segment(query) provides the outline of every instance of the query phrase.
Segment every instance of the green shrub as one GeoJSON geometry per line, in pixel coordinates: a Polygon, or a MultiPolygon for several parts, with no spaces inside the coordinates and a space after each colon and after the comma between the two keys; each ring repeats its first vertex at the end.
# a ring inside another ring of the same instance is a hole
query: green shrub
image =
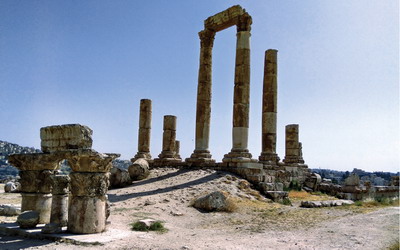
{"type": "Polygon", "coordinates": [[[138,221],[136,222],[131,224],[131,229],[134,231],[141,231],[145,232],[152,231],[160,232],[162,233],[168,231],[164,226],[162,221],[157,221],[151,224],[150,227],[148,227],[144,224],[138,221]]]}
{"type": "Polygon", "coordinates": [[[283,205],[286,205],[291,206],[292,204],[289,198],[284,198],[282,202],[283,205]]]}
{"type": "Polygon", "coordinates": [[[389,250],[396,250],[400,249],[400,247],[399,240],[398,240],[394,242],[386,249],[389,250]]]}
{"type": "Polygon", "coordinates": [[[289,187],[285,188],[287,187],[284,187],[284,191],[290,191],[294,190],[296,191],[300,191],[302,190],[301,186],[298,182],[297,180],[294,180],[290,182],[289,187]]]}
{"type": "Polygon", "coordinates": [[[356,206],[362,206],[363,204],[363,202],[361,201],[355,201],[354,204],[356,206]]]}
{"type": "Polygon", "coordinates": [[[385,197],[377,197],[376,196],[375,201],[381,204],[382,205],[389,205],[391,204],[391,200],[389,198],[385,197]]]}

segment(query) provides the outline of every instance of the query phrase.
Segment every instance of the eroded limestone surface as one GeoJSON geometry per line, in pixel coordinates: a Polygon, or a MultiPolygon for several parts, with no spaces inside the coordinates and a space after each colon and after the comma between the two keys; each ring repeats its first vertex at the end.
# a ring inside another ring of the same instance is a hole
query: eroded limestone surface
{"type": "Polygon", "coordinates": [[[40,129],[41,146],[42,152],[50,152],[66,150],[73,149],[90,149],[92,146],[92,137],[93,131],[88,127],[83,125],[77,124],[70,124],[66,125],[60,125],[44,127],[40,129]]]}

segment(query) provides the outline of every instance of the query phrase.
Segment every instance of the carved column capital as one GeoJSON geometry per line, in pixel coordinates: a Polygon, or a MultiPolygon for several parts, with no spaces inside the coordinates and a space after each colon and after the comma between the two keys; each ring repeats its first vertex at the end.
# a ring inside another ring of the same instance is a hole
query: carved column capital
{"type": "Polygon", "coordinates": [[[53,188],[52,193],[54,195],[61,195],[68,194],[69,190],[69,186],[70,178],[68,175],[52,175],[51,178],[53,188]]]}
{"type": "Polygon", "coordinates": [[[252,18],[247,12],[242,15],[238,17],[237,30],[237,32],[246,31],[251,31],[252,18]]]}
{"type": "Polygon", "coordinates": [[[198,33],[201,41],[201,47],[213,47],[213,44],[215,36],[215,32],[211,30],[207,29],[201,31],[198,33]]]}
{"type": "Polygon", "coordinates": [[[94,150],[88,149],[90,150],[84,149],[78,150],[66,151],[65,156],[73,171],[76,172],[109,172],[112,166],[112,160],[120,156],[119,154],[105,154],[99,153],[94,150]]]}

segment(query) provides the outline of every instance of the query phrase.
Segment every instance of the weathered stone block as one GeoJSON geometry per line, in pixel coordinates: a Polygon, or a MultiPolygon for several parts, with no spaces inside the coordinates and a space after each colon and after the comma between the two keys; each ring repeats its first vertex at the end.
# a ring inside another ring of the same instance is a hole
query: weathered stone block
{"type": "Polygon", "coordinates": [[[72,233],[82,234],[99,233],[104,231],[106,227],[106,218],[107,198],[106,196],[92,197],[82,197],[72,196],[71,199],[68,214],[68,231],[72,233]]]}
{"type": "Polygon", "coordinates": [[[110,187],[112,188],[116,188],[125,187],[131,184],[132,182],[132,181],[127,170],[118,168],[117,167],[113,167],[110,172],[110,187]]]}
{"type": "Polygon", "coordinates": [[[128,169],[129,175],[131,180],[141,180],[147,178],[150,172],[149,171],[149,165],[147,160],[143,159],[137,159],[137,160],[133,162],[133,163],[128,169]]]}
{"type": "Polygon", "coordinates": [[[25,211],[19,215],[17,219],[17,223],[20,227],[21,228],[26,229],[35,228],[36,226],[39,222],[39,213],[35,211],[25,211]]]}
{"type": "Polygon", "coordinates": [[[42,152],[50,152],[66,150],[73,149],[90,149],[92,146],[92,135],[93,131],[88,127],[83,125],[77,124],[70,124],[66,125],[60,125],[44,127],[40,129],[41,146],[42,152]]]}

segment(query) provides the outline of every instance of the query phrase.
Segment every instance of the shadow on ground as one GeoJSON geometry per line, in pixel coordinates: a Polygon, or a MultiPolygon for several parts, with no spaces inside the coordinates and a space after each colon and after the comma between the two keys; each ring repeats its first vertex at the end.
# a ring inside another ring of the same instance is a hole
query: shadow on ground
{"type": "Polygon", "coordinates": [[[21,237],[5,236],[0,236],[0,249],[4,250],[13,249],[22,249],[30,247],[38,247],[53,243],[55,242],[48,240],[40,240],[25,238],[21,237]]]}
{"type": "MultiPolygon", "coordinates": [[[[158,189],[141,192],[128,194],[119,195],[113,194],[108,194],[108,198],[110,202],[117,202],[122,201],[133,198],[149,196],[150,195],[165,193],[170,192],[177,189],[181,189],[190,187],[205,183],[213,180],[219,178],[225,174],[221,172],[216,172],[198,179],[177,185],[172,186],[158,189]]],[[[136,186],[148,184],[167,179],[187,172],[191,170],[180,170],[176,172],[171,173],[158,177],[144,180],[144,181],[133,184],[136,186]]]]}

